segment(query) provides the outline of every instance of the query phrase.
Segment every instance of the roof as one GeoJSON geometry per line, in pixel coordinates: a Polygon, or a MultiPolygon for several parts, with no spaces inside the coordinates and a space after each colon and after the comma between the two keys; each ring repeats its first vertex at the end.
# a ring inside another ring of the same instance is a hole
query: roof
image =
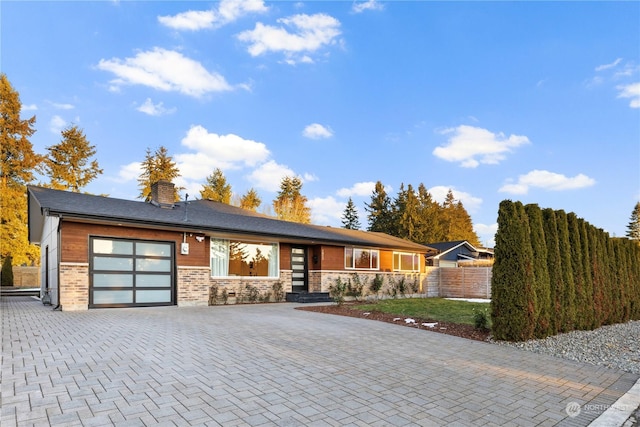
{"type": "Polygon", "coordinates": [[[127,200],[51,189],[28,185],[29,207],[29,241],[36,243],[40,242],[45,216],[52,216],[82,222],[134,226],[148,228],[165,228],[196,232],[210,235],[216,233],[260,236],[278,239],[282,241],[301,242],[312,244],[336,244],[399,249],[425,253],[429,251],[429,247],[382,233],[297,223],[275,219],[268,216],[222,203],[205,200],[197,200],[186,202],[177,202],[173,208],[163,208],[148,202],[127,200]]]}
{"type": "Polygon", "coordinates": [[[457,241],[445,242],[429,243],[426,245],[430,248],[434,248],[437,252],[434,254],[432,254],[432,257],[437,258],[446,253],[461,246],[465,245],[469,247],[472,252],[477,252],[477,249],[466,240],[459,240],[457,241]]]}

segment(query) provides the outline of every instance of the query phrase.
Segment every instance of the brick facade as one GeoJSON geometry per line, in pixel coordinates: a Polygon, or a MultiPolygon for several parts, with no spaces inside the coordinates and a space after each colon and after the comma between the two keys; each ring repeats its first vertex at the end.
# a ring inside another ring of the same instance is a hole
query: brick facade
{"type": "MultiPolygon", "coordinates": [[[[60,268],[59,303],[64,311],[79,311],[88,309],[89,299],[89,265],[85,263],[61,263],[60,268]]],[[[52,302],[57,299],[52,296],[52,302]]]]}

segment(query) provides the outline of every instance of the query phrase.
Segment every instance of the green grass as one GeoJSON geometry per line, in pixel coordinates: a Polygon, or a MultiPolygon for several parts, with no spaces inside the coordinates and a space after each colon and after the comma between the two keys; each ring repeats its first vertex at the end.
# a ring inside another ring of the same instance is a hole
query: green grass
{"type": "Polygon", "coordinates": [[[454,301],[442,298],[408,298],[406,299],[391,299],[381,300],[373,304],[355,305],[353,308],[364,311],[377,311],[396,315],[399,317],[412,317],[437,321],[474,325],[474,310],[479,311],[486,311],[486,315],[490,326],[490,304],[486,303],[461,301],[454,301]]]}

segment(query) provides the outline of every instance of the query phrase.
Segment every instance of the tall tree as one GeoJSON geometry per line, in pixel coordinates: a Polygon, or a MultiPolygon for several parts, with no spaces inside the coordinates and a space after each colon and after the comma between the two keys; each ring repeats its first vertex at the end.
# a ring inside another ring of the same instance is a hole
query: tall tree
{"type": "Polygon", "coordinates": [[[371,197],[371,201],[369,204],[365,204],[365,210],[369,213],[367,214],[368,224],[368,231],[389,233],[387,234],[395,235],[395,227],[393,221],[393,215],[391,205],[391,200],[387,194],[382,182],[377,181],[371,197]]]}
{"type": "Polygon", "coordinates": [[[627,231],[626,235],[627,237],[640,243],[640,202],[637,202],[633,210],[631,215],[629,224],[627,226],[627,231]]]}
{"type": "Polygon", "coordinates": [[[310,209],[307,205],[307,198],[301,194],[302,182],[299,177],[291,177],[287,176],[282,179],[279,193],[273,203],[274,210],[278,219],[307,224],[311,223],[311,213],[310,209]]]}
{"type": "Polygon", "coordinates": [[[567,215],[564,210],[556,210],[556,218],[558,230],[558,241],[562,265],[562,269],[563,305],[563,315],[562,332],[570,331],[575,329],[576,317],[576,295],[575,284],[573,274],[573,265],[571,257],[571,243],[569,239],[569,229],[567,215]]]}
{"type": "Polygon", "coordinates": [[[262,201],[255,189],[251,188],[240,198],[239,207],[256,212],[262,201]]]}
{"type": "Polygon", "coordinates": [[[561,331],[564,303],[564,293],[562,271],[562,260],[558,237],[558,230],[555,211],[549,207],[542,210],[543,218],[543,226],[547,248],[547,266],[550,284],[551,302],[551,330],[553,336],[561,331]]]}
{"type": "Polygon", "coordinates": [[[397,228],[396,236],[405,239],[416,242],[420,239],[420,224],[421,220],[420,211],[420,202],[411,184],[408,184],[406,191],[402,183],[400,189],[395,205],[395,213],[397,228]]]}
{"type": "Polygon", "coordinates": [[[232,197],[231,185],[227,183],[227,181],[221,169],[217,168],[207,178],[207,183],[203,185],[203,188],[200,192],[201,198],[227,204],[231,204],[231,195],[232,197]]]}
{"type": "Polygon", "coordinates": [[[43,157],[35,153],[29,139],[35,132],[34,126],[36,119],[35,115],[28,119],[21,119],[22,106],[18,92],[14,90],[6,75],[3,72],[0,76],[0,242],[0,258],[11,256],[14,264],[19,265],[24,263],[33,264],[39,260],[39,248],[28,243],[27,216],[27,205],[26,186],[34,180],[34,172],[42,163],[43,157]]]}
{"type": "Polygon", "coordinates": [[[104,171],[99,167],[97,159],[90,160],[96,153],[95,146],[90,144],[82,130],[76,124],[61,131],[62,141],[54,146],[47,147],[48,156],[44,163],[45,174],[49,176],[51,188],[62,190],[70,190],[73,192],[78,192],[90,182],[104,171]]]}
{"type": "Polygon", "coordinates": [[[343,228],[357,230],[361,228],[361,225],[359,220],[358,213],[357,209],[351,197],[349,197],[348,201],[342,216],[341,221],[342,219],[343,228]]]}
{"type": "Polygon", "coordinates": [[[534,289],[536,297],[536,301],[535,328],[534,333],[536,338],[546,338],[551,332],[551,292],[547,262],[548,254],[543,225],[542,211],[537,204],[529,204],[524,207],[528,217],[531,236],[531,244],[533,252],[534,284],[534,289]]]}
{"type": "MultiPolygon", "coordinates": [[[[161,180],[165,180],[171,182],[176,178],[180,176],[179,170],[176,164],[168,153],[168,151],[164,146],[160,146],[153,154],[147,147],[145,159],[141,164],[142,172],[138,179],[140,191],[139,198],[149,201],[151,200],[151,185],[161,180]]],[[[175,201],[179,201],[179,188],[175,186],[174,193],[174,197],[175,201]]]]}
{"type": "Polygon", "coordinates": [[[441,224],[444,234],[444,241],[449,241],[466,240],[473,245],[479,246],[480,242],[476,233],[473,229],[472,219],[464,207],[461,201],[455,199],[454,194],[450,188],[442,205],[441,216],[441,224]]]}

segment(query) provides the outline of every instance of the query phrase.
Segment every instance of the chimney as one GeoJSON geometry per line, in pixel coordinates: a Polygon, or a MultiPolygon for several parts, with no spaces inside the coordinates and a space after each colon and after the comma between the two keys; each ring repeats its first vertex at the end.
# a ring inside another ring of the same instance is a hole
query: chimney
{"type": "Polygon", "coordinates": [[[173,208],[175,200],[174,195],[174,184],[171,182],[165,180],[161,180],[156,182],[151,185],[151,203],[158,206],[165,208],[173,208]]]}

